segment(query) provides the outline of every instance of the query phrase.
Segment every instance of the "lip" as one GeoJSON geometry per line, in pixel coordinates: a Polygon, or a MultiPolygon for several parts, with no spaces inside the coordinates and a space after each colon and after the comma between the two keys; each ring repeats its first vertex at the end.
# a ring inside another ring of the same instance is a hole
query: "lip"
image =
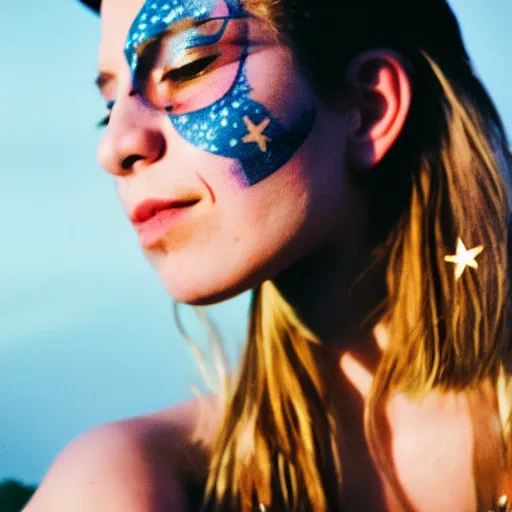
{"type": "Polygon", "coordinates": [[[152,199],[146,200],[139,204],[130,214],[130,218],[138,233],[141,245],[145,248],[151,248],[178,223],[183,219],[183,216],[200,200],[195,198],[190,199],[170,200],[152,199]]]}

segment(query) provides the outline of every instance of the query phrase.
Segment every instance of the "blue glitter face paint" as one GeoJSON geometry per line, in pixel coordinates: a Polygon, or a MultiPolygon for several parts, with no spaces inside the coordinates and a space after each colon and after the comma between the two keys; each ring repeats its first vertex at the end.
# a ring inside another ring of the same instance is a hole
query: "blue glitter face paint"
{"type": "MultiPolygon", "coordinates": [[[[307,138],[314,124],[315,110],[314,105],[304,109],[290,126],[286,127],[262,104],[249,97],[252,90],[247,77],[247,64],[249,53],[249,40],[244,40],[240,45],[240,54],[237,58],[238,68],[233,82],[228,85],[225,93],[208,106],[177,114],[169,113],[170,119],[178,133],[186,140],[202,150],[239,161],[248,183],[252,185],[277,171],[287,163],[307,138]]],[[[143,6],[131,28],[125,48],[126,56],[131,69],[135,89],[139,87],[144,98],[144,84],[150,73],[151,66],[146,64],[145,45],[146,41],[157,41],[182,20],[196,20],[197,27],[188,29],[173,39],[173,52],[177,55],[184,50],[197,49],[216,43],[222,38],[228,23],[246,15],[239,3],[233,0],[225,1],[230,15],[221,19],[215,31],[211,33],[201,33],[201,20],[208,20],[211,12],[218,5],[218,0],[151,0],[143,6]]]]}
{"type": "MultiPolygon", "coordinates": [[[[125,46],[125,54],[133,74],[135,74],[138,64],[138,55],[137,51],[142,44],[149,39],[154,38],[166,32],[168,28],[180,21],[188,19],[197,20],[202,20],[207,18],[219,2],[219,0],[147,0],[131,26],[125,46]]],[[[230,17],[244,17],[245,13],[238,0],[220,0],[226,3],[230,17]]]]}

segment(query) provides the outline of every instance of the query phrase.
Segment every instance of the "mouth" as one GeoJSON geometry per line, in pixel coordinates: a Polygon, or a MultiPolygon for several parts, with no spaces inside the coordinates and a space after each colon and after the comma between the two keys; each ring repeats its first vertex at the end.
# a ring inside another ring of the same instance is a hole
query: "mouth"
{"type": "Polygon", "coordinates": [[[163,237],[177,225],[183,218],[185,214],[191,210],[199,201],[198,197],[188,199],[170,200],[150,199],[144,201],[137,206],[130,215],[131,220],[138,233],[140,242],[143,247],[148,249],[155,246],[159,241],[163,237]]]}

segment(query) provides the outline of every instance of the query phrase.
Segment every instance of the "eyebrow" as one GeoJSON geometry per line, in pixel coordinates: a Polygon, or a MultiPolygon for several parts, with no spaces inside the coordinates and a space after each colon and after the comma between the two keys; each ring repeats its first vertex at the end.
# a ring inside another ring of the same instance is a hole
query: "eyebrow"
{"type": "Polygon", "coordinates": [[[104,88],[112,81],[116,78],[115,77],[112,73],[102,71],[102,72],[99,73],[94,82],[97,87],[99,88],[100,92],[103,92],[104,88]]]}

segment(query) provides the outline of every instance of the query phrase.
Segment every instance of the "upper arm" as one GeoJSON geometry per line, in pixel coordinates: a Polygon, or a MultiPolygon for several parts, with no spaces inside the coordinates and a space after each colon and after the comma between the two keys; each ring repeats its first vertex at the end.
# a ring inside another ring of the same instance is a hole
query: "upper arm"
{"type": "Polygon", "coordinates": [[[137,441],[137,437],[121,423],[114,423],[97,428],[81,436],[65,448],[52,465],[37,491],[24,510],[26,512],[108,512],[116,510],[127,512],[156,512],[172,510],[178,512],[186,510],[187,500],[183,487],[177,478],[164,468],[160,471],[151,464],[148,460],[144,444],[137,441]]]}

